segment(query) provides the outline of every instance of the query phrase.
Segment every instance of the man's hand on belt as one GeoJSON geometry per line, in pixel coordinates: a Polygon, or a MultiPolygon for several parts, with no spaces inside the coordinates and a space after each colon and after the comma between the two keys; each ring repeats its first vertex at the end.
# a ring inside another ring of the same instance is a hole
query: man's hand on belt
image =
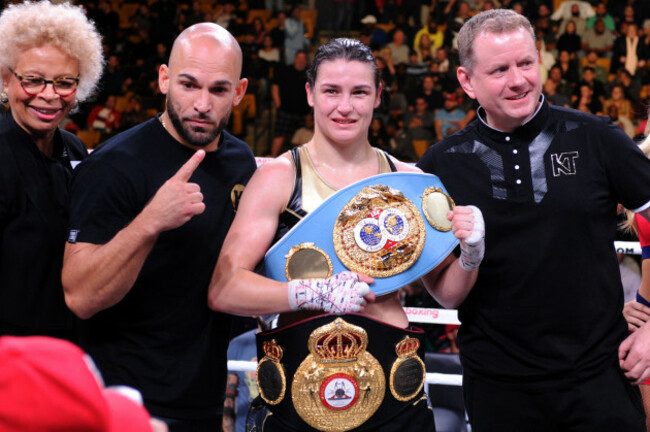
{"type": "Polygon", "coordinates": [[[288,296],[291,310],[321,310],[331,313],[361,312],[369,300],[373,302],[374,296],[370,290],[368,283],[372,283],[373,279],[367,276],[361,276],[355,272],[344,271],[325,279],[296,280],[288,282],[288,296]]]}

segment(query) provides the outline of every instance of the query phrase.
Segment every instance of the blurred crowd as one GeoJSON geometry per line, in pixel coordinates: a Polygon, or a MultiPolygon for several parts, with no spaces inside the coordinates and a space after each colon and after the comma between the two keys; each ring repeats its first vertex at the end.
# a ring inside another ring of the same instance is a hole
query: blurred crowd
{"type": "Polygon", "coordinates": [[[246,139],[248,125],[269,109],[268,142],[248,142],[259,156],[275,156],[292,145],[302,144],[311,137],[311,112],[304,93],[305,71],[311,55],[323,40],[342,35],[357,38],[372,48],[380,68],[383,87],[382,101],[369,132],[371,144],[386,150],[402,160],[413,161],[429,146],[462,128],[475,117],[476,103],[464,94],[456,79],[457,55],[456,37],[460,26],[478,11],[497,7],[511,8],[527,16],[535,26],[545,96],[551,103],[611,117],[632,138],[644,131],[650,96],[650,3],[644,0],[579,1],[527,0],[393,0],[263,1],[186,1],[153,0],[145,3],[99,0],[82,3],[104,37],[106,63],[97,94],[71,115],[65,126],[70,131],[91,130],[100,132],[88,146],[93,147],[106,138],[141,122],[163,109],[164,99],[158,88],[158,68],[167,61],[171,42],[184,28],[201,21],[215,22],[227,28],[237,37],[244,54],[243,76],[249,79],[248,97],[234,116],[230,127],[236,135],[246,139]]]}

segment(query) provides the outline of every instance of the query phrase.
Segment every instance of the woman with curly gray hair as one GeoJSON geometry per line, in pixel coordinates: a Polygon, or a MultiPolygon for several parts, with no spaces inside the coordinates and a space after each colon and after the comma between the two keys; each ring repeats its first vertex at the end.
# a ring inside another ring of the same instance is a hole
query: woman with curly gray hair
{"type": "Polygon", "coordinates": [[[71,339],[73,318],[64,303],[60,277],[67,219],[68,184],[74,167],[88,154],[78,137],[57,128],[78,102],[87,98],[93,90],[101,73],[103,62],[101,36],[81,8],[66,3],[55,5],[47,1],[9,5],[0,16],[0,102],[9,108],[9,112],[0,115],[0,334],[27,335],[39,334],[71,339]]]}

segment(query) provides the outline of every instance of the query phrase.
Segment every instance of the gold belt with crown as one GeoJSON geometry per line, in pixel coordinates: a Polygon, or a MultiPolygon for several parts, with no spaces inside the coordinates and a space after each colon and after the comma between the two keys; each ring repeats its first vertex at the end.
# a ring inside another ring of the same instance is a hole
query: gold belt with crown
{"type": "Polygon", "coordinates": [[[260,395],[275,416],[292,427],[302,429],[307,426],[320,431],[344,432],[353,429],[360,431],[376,428],[396,415],[410,403],[422,397],[426,370],[423,358],[423,330],[398,328],[358,314],[322,315],[279,329],[258,333],[257,340],[259,364],[257,376],[260,395]]]}

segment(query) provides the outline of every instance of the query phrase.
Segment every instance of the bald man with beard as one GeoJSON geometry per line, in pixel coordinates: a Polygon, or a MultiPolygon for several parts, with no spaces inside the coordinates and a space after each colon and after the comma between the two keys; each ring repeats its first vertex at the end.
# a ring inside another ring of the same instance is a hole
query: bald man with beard
{"type": "Polygon", "coordinates": [[[229,316],[211,311],[207,305],[207,288],[224,238],[233,218],[241,191],[255,169],[254,157],[248,146],[224,130],[234,106],[240,102],[246,92],[247,80],[241,78],[242,54],[237,42],[227,30],[215,24],[201,22],[183,31],[173,44],[168,65],[161,65],[159,72],[159,86],[166,99],[166,108],[163,113],[108,140],[82,165],[77,168],[72,187],[70,221],[62,277],[67,305],[80,319],[80,344],[94,358],[108,385],[127,385],[140,390],[149,413],[167,422],[171,432],[220,430],[221,420],[217,409],[223,405],[226,375],[226,358],[230,321],[229,316]]]}

